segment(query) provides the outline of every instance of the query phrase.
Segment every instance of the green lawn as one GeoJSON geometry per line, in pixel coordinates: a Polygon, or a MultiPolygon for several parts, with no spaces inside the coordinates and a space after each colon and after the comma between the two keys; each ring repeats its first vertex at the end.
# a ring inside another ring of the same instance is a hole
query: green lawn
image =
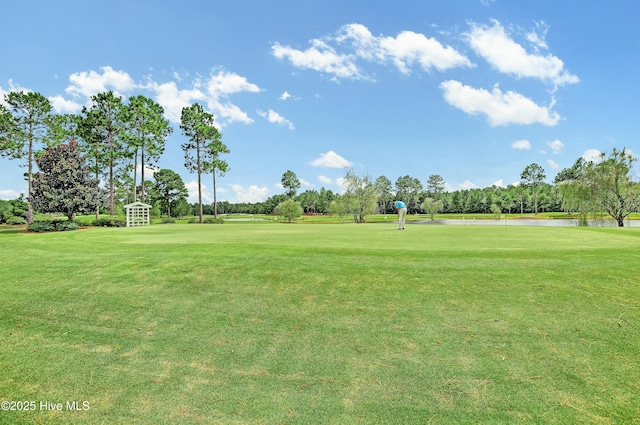
{"type": "Polygon", "coordinates": [[[405,231],[394,230],[395,224],[259,224],[240,222],[221,225],[156,225],[144,228],[95,228],[73,232],[30,234],[5,228],[0,233],[0,400],[35,402],[35,411],[0,411],[0,424],[159,424],[163,423],[234,424],[505,424],[640,423],[640,268],[640,229],[409,225],[405,231]],[[66,411],[66,401],[88,402],[86,411],[66,411]],[[39,403],[62,403],[63,411],[44,410],[39,403]]]}

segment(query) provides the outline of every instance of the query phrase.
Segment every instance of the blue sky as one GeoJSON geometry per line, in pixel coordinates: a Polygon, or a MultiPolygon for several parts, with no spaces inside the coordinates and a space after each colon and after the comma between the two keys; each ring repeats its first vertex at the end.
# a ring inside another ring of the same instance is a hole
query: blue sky
{"type": "MultiPolygon", "coordinates": [[[[292,169],[303,183],[300,191],[324,187],[338,192],[347,167],[374,179],[383,174],[393,181],[406,174],[426,182],[430,174],[441,174],[450,190],[513,184],[527,165],[535,162],[544,167],[549,183],[561,169],[572,165],[576,159],[623,147],[640,153],[639,87],[640,41],[636,28],[640,10],[635,0],[602,1],[546,0],[527,2],[501,0],[297,1],[111,0],[107,2],[26,0],[2,4],[2,37],[0,41],[0,94],[16,90],[34,90],[50,98],[58,113],[79,112],[91,95],[111,89],[124,97],[141,94],[158,100],[175,129],[157,166],[180,173],[196,201],[196,176],[185,171],[181,145],[185,140],[178,127],[181,108],[197,101],[214,114],[230,152],[226,157],[231,171],[217,181],[219,199],[235,202],[257,202],[284,191],[279,184],[283,172],[292,169]]],[[[12,199],[27,190],[18,161],[0,160],[0,199],[12,199]]],[[[205,201],[212,200],[211,176],[204,176],[205,201]]]]}

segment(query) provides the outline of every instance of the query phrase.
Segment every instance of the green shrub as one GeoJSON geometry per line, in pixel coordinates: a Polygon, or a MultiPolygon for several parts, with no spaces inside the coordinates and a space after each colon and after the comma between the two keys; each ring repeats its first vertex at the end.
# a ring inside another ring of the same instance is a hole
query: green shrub
{"type": "Polygon", "coordinates": [[[55,224],[55,229],[59,231],[72,231],[77,230],[79,226],[78,225],[77,223],[73,221],[66,220],[64,221],[56,221],[55,224]]]}
{"type": "Polygon", "coordinates": [[[89,226],[93,225],[93,220],[90,218],[85,218],[87,217],[83,218],[78,218],[74,219],[74,221],[79,227],[84,226],[89,226]]]}
{"type": "Polygon", "coordinates": [[[190,218],[188,222],[188,223],[192,224],[199,223],[199,218],[190,218]]]}
{"type": "Polygon", "coordinates": [[[169,218],[163,218],[161,223],[164,224],[173,224],[177,221],[173,218],[167,217],[169,218]]]}
{"type": "Polygon", "coordinates": [[[99,227],[126,227],[126,221],[124,220],[113,218],[100,218],[98,219],[93,221],[93,225],[99,227]]]}
{"type": "Polygon", "coordinates": [[[209,217],[204,219],[203,218],[203,223],[208,224],[223,224],[224,222],[225,221],[221,218],[213,218],[209,217]]]}
{"type": "Polygon", "coordinates": [[[51,221],[34,221],[34,222],[27,226],[27,230],[31,232],[48,232],[53,231],[55,230],[55,226],[53,222],[51,221]]]}
{"type": "Polygon", "coordinates": [[[8,217],[6,221],[6,224],[11,225],[20,225],[27,224],[27,223],[25,219],[21,217],[11,216],[12,217],[8,217]]]}

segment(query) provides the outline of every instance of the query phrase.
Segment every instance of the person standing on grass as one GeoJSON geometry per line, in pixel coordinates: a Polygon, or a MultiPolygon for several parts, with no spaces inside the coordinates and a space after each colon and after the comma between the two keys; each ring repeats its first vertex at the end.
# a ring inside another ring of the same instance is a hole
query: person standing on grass
{"type": "Polygon", "coordinates": [[[407,208],[405,203],[399,200],[395,200],[395,205],[398,215],[398,226],[399,224],[398,230],[404,230],[405,228],[405,217],[407,212],[407,208]]]}

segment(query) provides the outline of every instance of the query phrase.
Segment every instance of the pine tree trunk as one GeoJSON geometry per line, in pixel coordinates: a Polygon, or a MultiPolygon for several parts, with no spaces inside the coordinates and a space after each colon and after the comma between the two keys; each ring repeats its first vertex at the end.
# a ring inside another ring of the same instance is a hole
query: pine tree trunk
{"type": "Polygon", "coordinates": [[[145,203],[145,178],[144,174],[145,166],[144,149],[144,145],[143,143],[141,150],[141,192],[140,196],[141,202],[145,203]]]}
{"type": "Polygon", "coordinates": [[[32,196],[32,163],[33,153],[32,138],[29,142],[28,163],[28,200],[27,223],[30,224],[33,222],[33,212],[31,200],[32,196]]]}
{"type": "Polygon", "coordinates": [[[203,213],[202,202],[201,179],[201,170],[200,155],[200,151],[199,142],[197,142],[196,150],[197,158],[197,164],[198,186],[199,209],[199,223],[202,224],[203,222],[203,213]]]}
{"type": "Polygon", "coordinates": [[[109,150],[110,156],[109,161],[110,167],[109,174],[110,196],[110,204],[109,206],[110,216],[114,215],[114,192],[113,169],[113,136],[111,132],[109,134],[109,150]]]}
{"type": "Polygon", "coordinates": [[[215,168],[214,166],[213,173],[213,185],[214,205],[214,217],[216,220],[218,216],[217,213],[217,207],[216,188],[215,168]]]}

